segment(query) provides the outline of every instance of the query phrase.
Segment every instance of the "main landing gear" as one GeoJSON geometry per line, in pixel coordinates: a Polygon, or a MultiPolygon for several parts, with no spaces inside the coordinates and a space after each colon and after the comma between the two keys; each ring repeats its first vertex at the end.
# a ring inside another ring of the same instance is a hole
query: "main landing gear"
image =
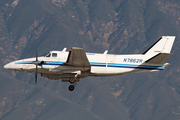
{"type": "Polygon", "coordinates": [[[73,91],[75,87],[74,85],[70,85],[69,88],[70,91],[73,91]]]}
{"type": "Polygon", "coordinates": [[[75,78],[77,78],[77,74],[76,73],[75,77],[69,79],[69,82],[73,85],[71,85],[67,88],[71,91],[73,91],[76,85],[78,80],[75,78]]]}

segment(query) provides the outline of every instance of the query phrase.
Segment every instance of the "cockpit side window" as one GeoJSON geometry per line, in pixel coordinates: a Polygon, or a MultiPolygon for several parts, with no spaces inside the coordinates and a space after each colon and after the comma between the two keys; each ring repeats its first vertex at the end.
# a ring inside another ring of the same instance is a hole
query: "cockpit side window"
{"type": "Polygon", "coordinates": [[[52,53],[52,57],[57,57],[57,53],[52,53]]]}

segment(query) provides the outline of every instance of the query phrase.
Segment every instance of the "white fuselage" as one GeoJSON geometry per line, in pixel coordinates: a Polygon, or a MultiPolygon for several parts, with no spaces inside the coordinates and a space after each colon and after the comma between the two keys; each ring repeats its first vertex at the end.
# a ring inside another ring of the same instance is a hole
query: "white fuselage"
{"type": "Polygon", "coordinates": [[[24,59],[12,62],[5,65],[4,68],[10,70],[22,71],[31,72],[35,72],[35,85],[37,82],[37,73],[40,73],[42,77],[47,77],[48,79],[55,80],[62,79],[62,82],[69,82],[74,85],[69,85],[69,91],[73,91],[76,84],[80,79],[90,76],[107,76],[120,75],[130,73],[153,71],[165,70],[165,66],[169,65],[168,60],[171,55],[171,49],[175,39],[175,36],[163,36],[142,54],[119,55],[111,54],[107,54],[107,49],[103,54],[93,53],[85,53],[84,49],[75,47],[70,48],[69,52],[65,52],[66,48],[61,51],[51,51],[42,57],[38,57],[36,52],[36,57],[32,58],[24,59]]]}
{"type": "Polygon", "coordinates": [[[169,65],[168,60],[171,55],[171,49],[175,39],[175,36],[162,36],[159,40],[154,43],[151,47],[141,54],[119,55],[111,54],[107,54],[107,49],[103,54],[95,53],[85,53],[84,49],[75,47],[70,48],[69,52],[65,52],[67,48],[65,48],[61,51],[52,51],[48,52],[45,56],[39,57],[36,52],[36,57],[14,61],[5,65],[4,68],[10,70],[30,72],[35,72],[35,84],[37,84],[37,73],[40,73],[42,77],[46,77],[51,80],[56,80],[60,79],[64,82],[69,82],[72,84],[67,88],[71,91],[73,91],[75,87],[77,82],[82,78],[90,76],[107,76],[120,75],[130,73],[164,70],[165,66],[169,65]]]}
{"type": "MultiPolygon", "coordinates": [[[[124,55],[106,54],[90,53],[86,53],[86,55],[88,59],[91,66],[90,72],[86,73],[86,77],[89,76],[106,76],[119,75],[128,73],[139,72],[162,70],[166,67],[165,66],[145,64],[144,62],[153,56],[146,56],[142,54],[128,55],[124,55]]],[[[51,56],[49,57],[38,57],[39,62],[40,61],[44,61],[44,63],[42,66],[38,66],[38,73],[45,73],[58,74],[63,76],[64,78],[63,74],[66,74],[77,73],[86,69],[86,67],[78,67],[64,66],[63,63],[65,63],[67,59],[68,55],[69,52],[59,51],[51,51],[51,53],[57,53],[56,57],[51,56]]],[[[19,71],[34,72],[35,72],[36,68],[36,66],[32,63],[37,59],[35,58],[27,58],[29,59],[24,59],[12,62],[4,66],[6,69],[19,71]]]]}

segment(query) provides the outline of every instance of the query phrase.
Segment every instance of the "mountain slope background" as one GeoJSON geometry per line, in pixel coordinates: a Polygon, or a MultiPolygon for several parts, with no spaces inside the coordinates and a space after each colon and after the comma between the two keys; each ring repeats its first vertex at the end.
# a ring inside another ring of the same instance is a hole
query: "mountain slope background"
{"type": "Polygon", "coordinates": [[[154,120],[159,119],[167,120],[171,119],[176,120],[180,119],[180,89],[179,48],[180,44],[179,40],[180,26],[180,2],[176,0],[100,0],[96,1],[90,0],[1,0],[0,3],[0,62],[0,78],[0,119],[5,120],[9,119],[36,120],[46,119],[50,120],[61,119],[88,119],[107,120],[112,119],[135,120],[154,120]],[[131,74],[119,76],[107,77],[90,77],[82,79],[77,85],[75,91],[69,92],[67,88],[70,83],[62,83],[61,80],[53,81],[43,78],[39,76],[37,85],[34,85],[34,74],[8,71],[3,69],[3,65],[7,63],[21,58],[34,57],[36,52],[43,54],[51,50],[61,50],[65,47],[69,48],[74,47],[80,47],[84,48],[86,52],[97,52],[102,53],[107,49],[113,54],[143,53],[151,45],[161,37],[161,36],[170,35],[177,36],[172,50],[172,54],[168,62],[172,64],[163,71],[159,72],[131,74]]]}

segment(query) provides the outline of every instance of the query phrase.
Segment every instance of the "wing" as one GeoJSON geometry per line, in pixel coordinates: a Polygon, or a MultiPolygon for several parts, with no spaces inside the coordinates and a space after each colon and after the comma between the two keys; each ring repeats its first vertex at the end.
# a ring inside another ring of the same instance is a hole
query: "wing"
{"type": "Polygon", "coordinates": [[[68,58],[66,62],[63,64],[66,65],[76,67],[90,67],[90,65],[89,60],[88,60],[84,50],[85,49],[79,48],[74,47],[70,49],[69,52],[68,58]]]}
{"type": "Polygon", "coordinates": [[[145,62],[145,63],[156,64],[165,64],[168,60],[171,55],[170,53],[160,53],[156,55],[145,62]]]}

